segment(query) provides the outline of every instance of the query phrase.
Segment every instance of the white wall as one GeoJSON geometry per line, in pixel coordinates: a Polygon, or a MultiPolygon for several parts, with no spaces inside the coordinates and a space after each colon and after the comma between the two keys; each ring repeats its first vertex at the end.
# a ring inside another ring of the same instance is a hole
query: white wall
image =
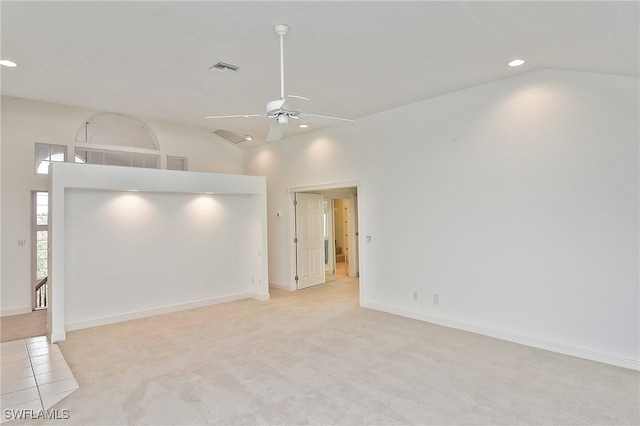
{"type": "Polygon", "coordinates": [[[247,297],[251,292],[251,267],[249,259],[255,257],[247,243],[250,237],[246,224],[251,220],[251,200],[249,195],[215,195],[79,190],[66,190],[65,205],[65,270],[65,322],[67,330],[82,327],[84,323],[125,314],[192,302],[232,296],[247,297]]]}
{"type": "Polygon", "coordinates": [[[66,331],[233,300],[252,297],[262,300],[268,299],[266,211],[266,183],[264,177],[174,171],[64,163],[54,163],[51,173],[50,204],[50,236],[48,333],[51,341],[64,340],[66,331]]]}
{"type": "MultiPolygon", "coordinates": [[[[68,154],[73,153],[76,132],[83,122],[98,111],[17,98],[1,96],[1,162],[0,166],[1,230],[0,312],[1,316],[30,312],[32,305],[30,218],[31,213],[30,194],[31,190],[48,190],[49,177],[34,174],[35,163],[34,150],[35,143],[46,143],[68,145],[68,154]],[[18,247],[17,240],[26,239],[27,245],[18,247]]],[[[190,171],[238,174],[243,173],[243,154],[240,149],[212,134],[208,130],[184,125],[139,117],[155,134],[160,146],[162,163],[166,165],[166,155],[171,155],[187,157],[190,171]]]]}
{"type": "Polygon", "coordinates": [[[638,198],[639,82],[634,78],[551,70],[539,70],[356,120],[349,127],[325,129],[252,149],[246,156],[246,173],[268,176],[270,282],[282,288],[290,281],[287,222],[276,218],[276,211],[287,211],[287,188],[351,181],[359,181],[361,302],[365,306],[405,315],[562,352],[638,369],[639,340],[638,241],[638,198]],[[440,305],[433,304],[433,293],[440,294],[440,305]],[[366,235],[373,237],[371,243],[363,242],[366,235]]]}

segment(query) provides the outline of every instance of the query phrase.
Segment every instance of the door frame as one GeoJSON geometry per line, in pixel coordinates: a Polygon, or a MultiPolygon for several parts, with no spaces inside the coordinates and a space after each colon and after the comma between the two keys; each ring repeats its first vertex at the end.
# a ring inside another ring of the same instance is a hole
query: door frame
{"type": "MultiPolygon", "coordinates": [[[[297,290],[297,285],[295,280],[296,270],[296,249],[294,239],[296,234],[295,223],[296,213],[294,203],[295,197],[295,193],[302,192],[308,192],[329,190],[336,189],[356,188],[357,200],[358,205],[354,213],[356,215],[356,227],[361,223],[362,211],[361,207],[362,201],[361,185],[359,181],[346,181],[342,182],[295,187],[291,187],[287,189],[287,200],[288,206],[287,210],[288,214],[288,253],[290,277],[289,286],[289,290],[293,291],[297,290]]],[[[356,241],[357,264],[359,268],[360,305],[362,305],[362,297],[365,286],[364,278],[366,275],[361,255],[362,245],[359,240],[359,235],[355,236],[356,241]]]]}
{"type": "Polygon", "coordinates": [[[328,202],[328,210],[330,213],[327,218],[327,223],[329,228],[330,234],[328,237],[327,246],[328,263],[325,266],[325,283],[326,281],[326,274],[329,274],[333,276],[335,281],[336,272],[335,243],[335,234],[334,211],[334,199],[330,197],[324,196],[324,202],[328,202]]]}

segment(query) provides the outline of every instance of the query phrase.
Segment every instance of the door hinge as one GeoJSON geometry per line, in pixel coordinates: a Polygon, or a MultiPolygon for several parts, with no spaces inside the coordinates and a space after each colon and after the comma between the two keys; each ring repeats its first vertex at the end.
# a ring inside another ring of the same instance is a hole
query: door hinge
{"type": "Polygon", "coordinates": [[[295,279],[296,282],[297,280],[298,282],[299,278],[296,274],[295,279]]]}
{"type": "Polygon", "coordinates": [[[294,200],[293,203],[294,206],[297,206],[298,202],[297,200],[294,200]]]}
{"type": "Polygon", "coordinates": [[[298,238],[296,238],[298,237],[294,238],[294,243],[298,243],[298,238]]]}

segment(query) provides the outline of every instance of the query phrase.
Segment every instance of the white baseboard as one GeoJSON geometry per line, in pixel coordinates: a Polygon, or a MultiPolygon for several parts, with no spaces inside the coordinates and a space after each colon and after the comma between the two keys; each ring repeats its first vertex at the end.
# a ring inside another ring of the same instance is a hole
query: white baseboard
{"type": "MultiPolygon", "coordinates": [[[[111,324],[131,320],[144,318],[152,316],[164,314],[218,304],[250,298],[254,298],[254,294],[250,293],[240,293],[235,294],[173,305],[169,305],[150,309],[108,316],[65,324],[65,330],[70,331],[111,324]]],[[[65,340],[62,338],[55,341],[65,340]]]]}
{"type": "Polygon", "coordinates": [[[21,308],[7,309],[0,312],[0,317],[18,315],[30,313],[32,312],[32,308],[31,307],[27,307],[25,308],[21,308]]]}
{"type": "Polygon", "coordinates": [[[269,287],[272,288],[280,289],[286,291],[291,291],[289,284],[271,283],[269,283],[269,287]]]}
{"type": "Polygon", "coordinates": [[[66,340],[66,332],[56,333],[52,333],[50,328],[48,324],[47,323],[46,331],[46,335],[50,343],[52,344],[59,341],[63,341],[66,340]]]}
{"type": "Polygon", "coordinates": [[[251,298],[256,300],[263,301],[270,300],[270,296],[268,293],[266,294],[251,293],[251,298]]]}
{"type": "Polygon", "coordinates": [[[431,323],[452,328],[470,332],[511,342],[580,358],[616,366],[634,370],[640,370],[640,361],[637,360],[619,357],[547,341],[503,331],[484,327],[473,324],[427,314],[413,312],[406,310],[364,301],[360,303],[362,307],[431,323]]]}

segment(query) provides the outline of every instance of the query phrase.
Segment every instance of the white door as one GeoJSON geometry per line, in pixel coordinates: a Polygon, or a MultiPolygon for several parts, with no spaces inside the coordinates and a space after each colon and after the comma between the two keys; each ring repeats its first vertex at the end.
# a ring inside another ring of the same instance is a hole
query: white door
{"type": "Polygon", "coordinates": [[[323,283],[325,282],[324,251],[323,196],[318,194],[296,193],[296,199],[297,203],[296,205],[297,265],[298,289],[300,289],[323,283]]]}

